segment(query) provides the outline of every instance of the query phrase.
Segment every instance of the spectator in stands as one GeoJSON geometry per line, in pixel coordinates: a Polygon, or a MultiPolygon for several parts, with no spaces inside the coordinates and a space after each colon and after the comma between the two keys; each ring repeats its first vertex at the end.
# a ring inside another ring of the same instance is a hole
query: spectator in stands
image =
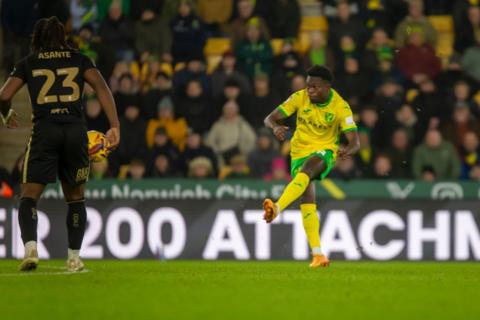
{"type": "Polygon", "coordinates": [[[155,132],[152,146],[150,150],[150,154],[154,163],[157,156],[161,154],[166,156],[170,162],[174,165],[169,165],[169,169],[174,169],[170,167],[176,167],[175,164],[179,158],[180,152],[176,145],[172,142],[168,135],[167,131],[165,127],[158,127],[155,132]]]}
{"type": "Polygon", "coordinates": [[[108,17],[109,11],[109,10],[114,3],[120,7],[121,11],[121,13],[125,16],[130,16],[130,7],[132,0],[96,0],[98,11],[98,20],[101,22],[108,17]]]}
{"type": "Polygon", "coordinates": [[[142,20],[141,19],[141,17],[145,9],[146,10],[150,10],[156,15],[154,16],[159,16],[162,12],[162,10],[166,1],[164,0],[133,0],[135,1],[131,1],[130,15],[134,21],[142,20]]]}
{"type": "Polygon", "coordinates": [[[198,6],[198,14],[206,24],[210,34],[214,36],[219,36],[223,33],[227,32],[228,28],[227,23],[230,18],[232,14],[233,8],[233,0],[197,0],[198,6]]]}
{"type": "MultiPolygon", "coordinates": [[[[171,44],[172,40],[170,30],[167,22],[161,18],[152,9],[146,9],[141,12],[140,20],[135,23],[135,46],[138,53],[140,55],[147,53],[157,58],[170,54],[171,44]]],[[[170,60],[169,55],[166,60],[170,60]]]]}
{"type": "Polygon", "coordinates": [[[186,176],[189,171],[190,165],[193,160],[200,157],[208,159],[210,163],[210,168],[212,175],[216,176],[218,172],[217,158],[212,148],[206,146],[203,142],[202,136],[197,133],[192,131],[189,134],[186,145],[185,150],[181,153],[178,161],[181,169],[186,176]]]}
{"type": "Polygon", "coordinates": [[[223,107],[226,102],[230,100],[234,100],[238,105],[240,109],[240,113],[250,124],[254,113],[257,111],[252,108],[250,97],[244,94],[241,90],[240,84],[234,79],[227,79],[224,85],[223,94],[216,99],[215,104],[214,119],[216,119],[221,115],[223,107]]]}
{"type": "Polygon", "coordinates": [[[203,51],[206,41],[206,32],[202,21],[192,10],[192,5],[190,1],[181,1],[178,10],[178,14],[170,23],[173,41],[171,51],[174,61],[173,59],[174,64],[188,61],[193,57],[199,57],[203,56],[203,51]]]}
{"type": "Polygon", "coordinates": [[[222,115],[213,125],[208,133],[206,140],[206,144],[210,146],[216,153],[220,160],[224,163],[228,163],[229,158],[238,153],[247,154],[252,151],[255,145],[256,135],[254,131],[239,113],[239,109],[238,105],[235,101],[229,100],[224,106],[222,115]]]}
{"type": "Polygon", "coordinates": [[[184,118],[188,124],[188,126],[196,132],[203,134],[207,132],[210,128],[214,118],[215,110],[208,95],[205,94],[202,86],[200,80],[190,80],[187,84],[185,91],[181,95],[178,104],[178,115],[184,118]]]}
{"type": "Polygon", "coordinates": [[[273,138],[269,130],[263,128],[259,130],[258,137],[257,146],[248,156],[248,165],[251,171],[252,176],[257,178],[261,178],[271,171],[272,161],[276,158],[281,156],[274,143],[273,138]]]}
{"type": "Polygon", "coordinates": [[[119,146],[116,152],[121,164],[129,163],[132,159],[137,158],[144,159],[147,153],[147,150],[145,140],[146,124],[145,120],[140,117],[140,108],[136,105],[131,105],[126,108],[124,115],[120,117],[120,131],[122,143],[119,146]]]}
{"type": "Polygon", "coordinates": [[[335,50],[334,53],[335,61],[336,73],[342,72],[344,71],[345,61],[350,58],[361,60],[363,56],[363,46],[361,46],[357,43],[355,41],[351,36],[345,34],[340,40],[340,47],[335,50]]]}
{"type": "Polygon", "coordinates": [[[162,18],[163,18],[168,22],[170,22],[177,16],[179,7],[181,3],[186,2],[188,3],[191,8],[192,12],[196,14],[197,12],[197,8],[196,1],[188,0],[164,0],[162,11],[162,18]]]}
{"type": "Polygon", "coordinates": [[[272,38],[295,38],[297,37],[301,19],[301,14],[299,5],[297,0],[279,0],[275,1],[268,1],[268,15],[265,16],[268,27],[272,38]]]}
{"type": "Polygon", "coordinates": [[[374,150],[372,146],[370,133],[365,128],[361,128],[359,131],[360,146],[360,150],[354,157],[355,161],[355,165],[359,170],[361,172],[361,176],[366,177],[368,176],[372,169],[371,169],[374,156],[374,150]]]}
{"type": "Polygon", "coordinates": [[[353,15],[357,15],[361,9],[359,5],[360,1],[354,0],[319,0],[322,4],[322,8],[325,15],[327,17],[330,19],[335,17],[338,16],[339,7],[338,4],[340,3],[344,3],[348,5],[349,7],[350,13],[353,15]]]}
{"type": "Polygon", "coordinates": [[[147,170],[146,165],[143,160],[139,159],[133,159],[128,167],[128,171],[126,177],[126,178],[134,180],[140,180],[146,177],[147,170]]]}
{"type": "Polygon", "coordinates": [[[346,99],[354,112],[358,111],[370,92],[369,74],[365,71],[361,69],[357,60],[353,58],[347,58],[345,61],[344,71],[339,72],[336,78],[336,88],[341,95],[346,99]]]}
{"type": "Polygon", "coordinates": [[[460,162],[456,151],[453,145],[449,142],[443,140],[439,131],[435,129],[430,129],[425,136],[425,141],[415,149],[413,156],[412,165],[413,174],[416,179],[422,178],[424,168],[429,166],[434,169],[435,177],[441,180],[458,179],[460,175],[460,162]]]}
{"type": "Polygon", "coordinates": [[[398,24],[395,33],[395,41],[398,48],[401,48],[409,44],[410,41],[408,40],[413,33],[419,33],[423,35],[425,43],[432,47],[436,46],[436,37],[437,39],[436,31],[425,15],[423,13],[424,8],[423,5],[423,0],[408,0],[409,5],[408,8],[408,14],[403,21],[398,24]]]}
{"type": "Polygon", "coordinates": [[[282,157],[281,156],[273,159],[272,162],[270,171],[263,176],[264,181],[271,181],[275,182],[277,181],[281,181],[285,182],[290,180],[290,176],[288,172],[288,166],[286,160],[282,157]]]}
{"type": "Polygon", "coordinates": [[[4,0],[0,2],[1,25],[3,36],[3,46],[2,50],[3,66],[4,70],[12,70],[15,63],[28,54],[30,45],[30,37],[37,19],[37,7],[36,5],[38,1],[34,0],[26,0],[22,1],[14,0],[4,0]]]}
{"type": "Polygon", "coordinates": [[[412,151],[409,140],[408,133],[404,128],[399,128],[393,132],[390,146],[386,149],[385,153],[389,158],[391,162],[391,166],[390,177],[396,179],[404,179],[411,178],[411,167],[412,151]]]}
{"type": "Polygon", "coordinates": [[[367,0],[359,2],[361,16],[370,32],[371,32],[376,28],[389,28],[388,11],[388,4],[393,1],[383,0],[367,0]]]}
{"type": "Polygon", "coordinates": [[[418,83],[426,77],[433,79],[441,72],[441,64],[439,58],[436,56],[435,49],[430,45],[424,41],[424,35],[418,31],[412,31],[409,35],[407,44],[399,50],[396,59],[397,65],[401,73],[409,80],[418,83]]]}
{"type": "Polygon", "coordinates": [[[289,91],[290,84],[292,79],[296,74],[300,74],[304,72],[304,68],[302,64],[302,59],[298,53],[294,49],[292,41],[286,40],[282,43],[281,53],[274,58],[274,66],[272,74],[272,79],[273,91],[278,93],[283,94],[289,91]]]}
{"type": "Polygon", "coordinates": [[[297,91],[302,90],[306,88],[306,79],[304,75],[302,74],[297,74],[292,77],[291,84],[290,88],[291,86],[290,92],[286,93],[287,94],[283,97],[283,100],[287,98],[293,93],[297,91]]]}
{"type": "Polygon", "coordinates": [[[173,94],[172,83],[171,77],[165,72],[162,71],[157,73],[155,81],[150,89],[144,94],[142,98],[143,110],[143,117],[147,120],[157,117],[158,111],[158,104],[163,98],[168,97],[172,98],[173,94]]]}
{"type": "Polygon", "coordinates": [[[154,154],[153,160],[153,164],[152,177],[157,178],[164,178],[173,177],[177,176],[177,173],[173,167],[172,169],[173,162],[168,156],[162,153],[157,153],[159,154],[154,154]]]}
{"type": "Polygon", "coordinates": [[[448,121],[451,114],[451,110],[443,95],[439,93],[433,81],[427,78],[419,83],[420,91],[419,93],[412,102],[412,106],[416,112],[419,119],[426,127],[433,128],[438,128],[441,121],[448,121]]]}
{"type": "Polygon", "coordinates": [[[71,28],[74,33],[78,32],[83,25],[88,24],[92,24],[96,22],[97,16],[97,6],[96,2],[92,1],[70,0],[70,6],[71,28]]]}
{"type": "Polygon", "coordinates": [[[269,77],[265,74],[260,74],[255,77],[254,82],[254,92],[251,101],[251,110],[255,110],[252,114],[251,123],[254,129],[258,129],[264,126],[264,120],[267,115],[275,108],[280,104],[280,100],[277,94],[273,93],[270,88],[269,77]]]}
{"type": "Polygon", "coordinates": [[[250,170],[247,164],[247,160],[244,155],[239,153],[232,156],[228,164],[221,169],[219,176],[219,180],[229,179],[233,179],[246,178],[250,177],[250,170]]]}
{"type": "Polygon", "coordinates": [[[467,75],[468,75],[478,82],[480,82],[480,35],[478,32],[475,37],[476,37],[476,41],[474,45],[466,49],[461,62],[463,69],[467,75]]]}
{"type": "Polygon", "coordinates": [[[397,123],[397,127],[404,129],[407,133],[408,139],[412,146],[416,146],[422,139],[425,133],[426,129],[423,123],[419,121],[417,116],[411,105],[405,104],[396,112],[395,116],[397,123]]]}
{"type": "Polygon", "coordinates": [[[448,141],[455,145],[459,150],[463,142],[466,133],[471,131],[480,136],[480,124],[478,120],[471,116],[471,112],[469,108],[466,104],[460,104],[455,107],[453,112],[453,116],[451,120],[447,121],[442,125],[441,130],[443,137],[448,141]]]}
{"type": "Polygon", "coordinates": [[[91,162],[90,171],[90,180],[101,180],[103,179],[112,177],[111,173],[109,170],[109,164],[108,160],[104,159],[104,160],[97,162],[91,162]]]}
{"type": "Polygon", "coordinates": [[[118,87],[118,91],[114,94],[114,98],[117,106],[117,111],[119,115],[123,115],[128,105],[135,105],[139,107],[141,103],[133,76],[129,73],[125,73],[120,76],[118,83],[119,83],[118,87]]]}
{"type": "Polygon", "coordinates": [[[388,135],[383,133],[379,131],[379,121],[378,123],[379,116],[377,111],[374,106],[366,106],[361,110],[360,117],[358,124],[358,128],[363,132],[369,135],[369,140],[373,146],[377,146],[381,148],[386,145],[386,142],[388,138],[388,135]]]}
{"type": "Polygon", "coordinates": [[[435,80],[440,92],[445,95],[451,95],[451,90],[457,82],[461,81],[465,81],[470,86],[474,84],[474,80],[469,77],[462,69],[461,61],[461,57],[457,54],[453,54],[448,60],[446,68],[439,74],[435,80]]]}
{"type": "Polygon", "coordinates": [[[468,19],[465,19],[455,24],[455,37],[454,48],[457,53],[463,54],[468,47],[475,45],[475,35],[480,29],[480,8],[477,6],[470,6],[468,9],[468,19]]]}
{"type": "Polygon", "coordinates": [[[148,125],[146,131],[146,141],[149,148],[153,147],[155,142],[155,136],[158,128],[164,128],[168,137],[178,149],[183,150],[186,140],[188,129],[186,120],[183,117],[175,118],[175,107],[172,100],[169,96],[166,96],[159,101],[158,107],[157,117],[148,121],[148,125]]]}
{"type": "Polygon", "coordinates": [[[389,119],[388,120],[390,123],[390,118],[394,118],[395,112],[400,109],[400,108],[404,102],[404,92],[403,87],[396,82],[394,78],[386,78],[381,85],[377,88],[375,97],[372,101],[373,105],[377,106],[379,117],[383,120],[389,119]]]}
{"type": "Polygon", "coordinates": [[[386,154],[378,154],[375,158],[373,166],[373,171],[371,177],[377,179],[389,179],[391,174],[392,169],[392,165],[391,160],[386,154]]]}
{"type": "Polygon", "coordinates": [[[102,110],[100,103],[96,97],[91,98],[87,99],[85,107],[85,118],[88,130],[96,130],[105,133],[110,129],[110,126],[107,118],[105,114],[102,110]]]}
{"type": "Polygon", "coordinates": [[[361,173],[356,167],[354,159],[351,157],[344,158],[338,158],[332,173],[328,176],[333,179],[339,179],[347,181],[353,180],[361,177],[361,173]]]}
{"type": "Polygon", "coordinates": [[[272,66],[273,51],[269,41],[267,41],[261,33],[260,28],[260,20],[257,18],[253,18],[248,21],[246,31],[246,38],[238,43],[235,49],[240,70],[244,73],[252,80],[256,74],[260,72],[270,75],[272,66]]]}
{"type": "Polygon", "coordinates": [[[240,42],[246,39],[246,36],[249,22],[253,17],[257,23],[260,33],[265,39],[269,40],[270,38],[269,31],[266,23],[262,17],[254,15],[254,10],[255,6],[254,4],[255,0],[238,0],[237,3],[238,17],[233,20],[230,25],[229,32],[231,35],[232,46],[236,46],[240,42]]]}
{"type": "Polygon", "coordinates": [[[83,54],[90,58],[94,62],[96,66],[105,78],[110,78],[114,67],[115,61],[111,57],[115,55],[112,49],[108,47],[100,41],[99,37],[94,37],[94,30],[92,25],[87,24],[80,27],[78,31],[78,36],[73,37],[73,46],[77,48],[83,54]]]}
{"type": "Polygon", "coordinates": [[[250,95],[252,91],[250,83],[248,78],[244,74],[237,70],[236,65],[237,61],[234,52],[229,50],[223,53],[222,59],[218,66],[213,73],[211,77],[212,81],[212,94],[215,99],[222,94],[226,80],[229,79],[233,79],[240,85],[241,91],[247,95],[250,95]]]}
{"type": "Polygon", "coordinates": [[[116,61],[124,60],[131,61],[134,59],[134,40],[135,36],[133,23],[128,17],[122,13],[122,8],[119,2],[113,1],[108,12],[108,16],[105,20],[101,22],[98,34],[102,38],[102,42],[107,46],[113,49],[115,53],[115,57],[116,61]]]}
{"type": "Polygon", "coordinates": [[[375,72],[380,70],[380,64],[384,61],[392,61],[395,54],[394,49],[395,45],[393,40],[389,39],[387,33],[384,29],[380,28],[376,28],[372,33],[370,40],[366,43],[366,49],[363,60],[363,64],[365,68],[371,72],[375,72]]]}
{"type": "Polygon", "coordinates": [[[437,178],[435,171],[433,167],[429,165],[425,166],[424,166],[421,171],[421,176],[420,180],[424,181],[425,182],[434,182],[437,178]]]}
{"type": "Polygon", "coordinates": [[[469,131],[465,133],[462,143],[460,156],[462,164],[461,174],[461,178],[464,179],[474,178],[470,176],[471,173],[475,175],[475,180],[479,180],[478,179],[477,171],[480,166],[480,159],[479,138],[478,134],[472,131],[469,131]],[[475,171],[472,171],[475,167],[475,171]]]}
{"type": "Polygon", "coordinates": [[[191,160],[188,164],[188,177],[191,178],[196,178],[200,179],[211,178],[215,177],[215,175],[212,164],[211,159],[210,159],[206,157],[200,156],[191,160]]]}
{"type": "MultiPolygon", "coordinates": [[[[363,48],[367,40],[368,35],[368,31],[361,20],[351,14],[351,10],[348,3],[344,1],[339,1],[337,7],[337,16],[331,20],[329,28],[329,40],[328,42],[334,51],[336,56],[343,51],[348,50],[353,50],[352,44],[358,52],[363,48]],[[350,46],[346,49],[345,45],[346,39],[349,39],[350,46]],[[344,42],[342,46],[342,41],[344,42]]],[[[343,65],[343,61],[339,60],[339,65],[343,65]]]]}
{"type": "Polygon", "coordinates": [[[316,30],[310,32],[309,37],[309,47],[304,57],[305,57],[303,62],[305,69],[307,69],[314,65],[322,65],[327,66],[330,70],[334,71],[334,55],[332,49],[327,46],[326,40],[326,36],[323,32],[316,30]]]}
{"type": "Polygon", "coordinates": [[[471,97],[471,89],[470,85],[467,81],[463,80],[459,80],[453,85],[453,89],[451,93],[449,98],[450,110],[453,110],[455,107],[466,106],[473,112],[476,112],[476,104],[471,97]]]}
{"type": "Polygon", "coordinates": [[[176,72],[173,76],[173,86],[177,92],[184,92],[187,84],[189,82],[192,80],[196,80],[200,81],[203,90],[203,94],[209,97],[211,96],[212,81],[210,75],[207,74],[205,62],[203,56],[199,55],[200,56],[193,56],[189,57],[186,63],[186,67],[176,72]]]}

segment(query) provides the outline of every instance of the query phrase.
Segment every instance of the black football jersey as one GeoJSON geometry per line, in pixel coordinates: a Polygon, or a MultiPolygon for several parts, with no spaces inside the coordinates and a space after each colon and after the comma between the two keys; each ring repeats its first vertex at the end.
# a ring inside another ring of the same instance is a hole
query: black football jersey
{"type": "Polygon", "coordinates": [[[30,96],[33,112],[33,121],[35,122],[41,119],[47,119],[54,122],[83,122],[83,104],[84,72],[91,68],[95,68],[94,64],[89,58],[74,50],[66,49],[53,50],[43,51],[32,53],[19,62],[15,67],[10,76],[20,78],[27,84],[30,96]]]}

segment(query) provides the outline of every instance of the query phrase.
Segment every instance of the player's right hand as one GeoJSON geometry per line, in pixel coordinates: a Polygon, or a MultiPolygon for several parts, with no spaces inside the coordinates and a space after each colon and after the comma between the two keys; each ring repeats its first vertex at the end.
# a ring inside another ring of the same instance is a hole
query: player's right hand
{"type": "Polygon", "coordinates": [[[106,136],[110,144],[109,147],[109,149],[113,150],[117,148],[119,144],[120,140],[120,132],[118,127],[112,127],[111,129],[107,131],[106,136]]]}
{"type": "Polygon", "coordinates": [[[289,130],[289,127],[285,126],[280,126],[280,125],[273,128],[273,132],[276,138],[280,141],[281,141],[285,140],[287,131],[289,130]]]}

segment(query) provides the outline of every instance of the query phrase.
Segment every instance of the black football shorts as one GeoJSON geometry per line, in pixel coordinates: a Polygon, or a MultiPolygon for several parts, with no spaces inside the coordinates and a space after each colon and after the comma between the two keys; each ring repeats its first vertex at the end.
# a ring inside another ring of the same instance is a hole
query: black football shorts
{"type": "Polygon", "coordinates": [[[79,185],[84,183],[88,180],[89,172],[88,142],[87,129],[83,123],[58,123],[40,120],[35,123],[33,128],[31,137],[27,145],[22,172],[22,183],[33,183],[46,184],[56,182],[57,174],[60,181],[65,182],[70,185],[79,185]]]}

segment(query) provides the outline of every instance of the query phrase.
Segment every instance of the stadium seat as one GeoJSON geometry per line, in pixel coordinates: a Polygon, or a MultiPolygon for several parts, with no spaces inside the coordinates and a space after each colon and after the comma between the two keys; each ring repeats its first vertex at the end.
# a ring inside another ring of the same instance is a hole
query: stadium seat
{"type": "Polygon", "coordinates": [[[438,33],[448,32],[453,33],[453,18],[450,16],[429,16],[428,19],[438,33]]]}
{"type": "Polygon", "coordinates": [[[301,32],[316,30],[324,31],[324,32],[328,30],[328,22],[325,16],[306,16],[301,18],[303,19],[302,20],[300,28],[301,32]]]}
{"type": "Polygon", "coordinates": [[[204,49],[204,53],[206,56],[215,55],[221,55],[226,51],[231,49],[231,42],[229,38],[209,38],[204,49]]]}
{"type": "Polygon", "coordinates": [[[442,60],[442,64],[446,65],[448,59],[453,53],[454,33],[453,22],[453,18],[450,16],[429,16],[428,19],[433,26],[437,33],[437,45],[436,50],[437,54],[442,60]]]}

